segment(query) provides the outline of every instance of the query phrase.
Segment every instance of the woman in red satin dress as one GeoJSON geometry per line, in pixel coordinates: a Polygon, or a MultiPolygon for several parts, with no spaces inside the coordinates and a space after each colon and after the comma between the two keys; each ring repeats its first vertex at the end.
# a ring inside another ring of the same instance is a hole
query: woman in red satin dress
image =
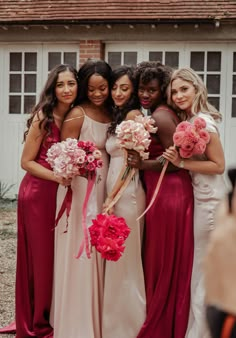
{"type": "MultiPolygon", "coordinates": [[[[147,211],[144,235],[143,258],[147,307],[147,317],[137,337],[142,338],[184,338],[187,327],[190,302],[190,286],[193,256],[193,193],[190,176],[187,170],[176,167],[169,163],[158,194],[152,207],[147,211]]],[[[173,134],[179,121],[177,114],[167,105],[165,92],[170,80],[172,70],[158,62],[143,62],[137,66],[138,94],[141,104],[145,109],[149,109],[152,117],[156,122],[158,129],[156,134],[152,134],[152,139],[149,150],[150,154],[148,160],[142,161],[134,154],[128,155],[128,164],[144,171],[144,181],[146,189],[146,201],[148,206],[152,197],[162,169],[162,165],[157,159],[173,142],[173,134]]]]}
{"type": "Polygon", "coordinates": [[[51,72],[39,99],[39,103],[35,106],[27,123],[28,128],[24,136],[25,142],[21,160],[21,166],[26,172],[19,189],[17,215],[18,216],[17,247],[16,292],[16,313],[15,318],[17,338],[34,337],[53,337],[53,330],[49,323],[49,317],[52,293],[53,266],[54,254],[54,231],[56,204],[56,196],[58,184],[66,186],[70,184],[69,180],[56,177],[46,160],[46,152],[52,144],[60,141],[60,128],[65,115],[69,111],[76,99],[78,86],[77,79],[77,71],[69,65],[58,65],[51,72]]]}

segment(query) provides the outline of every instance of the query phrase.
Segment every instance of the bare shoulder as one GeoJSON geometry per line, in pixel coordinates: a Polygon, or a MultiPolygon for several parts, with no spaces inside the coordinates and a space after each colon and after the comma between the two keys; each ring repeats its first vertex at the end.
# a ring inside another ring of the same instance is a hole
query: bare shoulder
{"type": "Polygon", "coordinates": [[[78,119],[84,117],[85,113],[82,107],[80,106],[76,106],[72,108],[67,114],[65,118],[64,122],[68,122],[74,120],[74,119],[78,119]]]}
{"type": "Polygon", "coordinates": [[[138,116],[143,115],[141,111],[139,110],[132,110],[129,112],[128,113],[126,117],[126,120],[135,120],[135,117],[138,116]]]}
{"type": "Polygon", "coordinates": [[[165,125],[169,123],[176,125],[178,124],[179,120],[177,114],[170,108],[166,106],[160,106],[153,112],[152,116],[154,119],[158,124],[162,123],[165,125]]]}

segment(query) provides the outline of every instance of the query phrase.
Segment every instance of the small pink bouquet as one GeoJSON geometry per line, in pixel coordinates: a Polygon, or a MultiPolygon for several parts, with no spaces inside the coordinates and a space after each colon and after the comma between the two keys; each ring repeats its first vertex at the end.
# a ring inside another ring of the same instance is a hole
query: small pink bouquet
{"type": "Polygon", "coordinates": [[[55,175],[57,175],[66,178],[71,178],[77,175],[86,176],[93,175],[96,171],[96,169],[102,167],[101,152],[97,148],[95,144],[89,141],[79,141],[76,139],[68,138],[64,141],[58,142],[52,145],[47,153],[47,161],[51,166],[55,175]]]}
{"type": "Polygon", "coordinates": [[[93,224],[89,227],[90,239],[91,245],[95,247],[97,251],[101,253],[102,258],[113,261],[117,261],[122,255],[126,246],[124,244],[130,232],[130,228],[128,227],[124,218],[115,216],[114,214],[110,215],[106,214],[99,214],[96,219],[92,220],[93,224]]]}
{"type": "Polygon", "coordinates": [[[126,120],[120,123],[116,128],[117,141],[121,148],[127,149],[131,149],[137,151],[140,155],[142,159],[148,159],[149,155],[146,151],[151,143],[150,137],[150,133],[154,133],[158,129],[154,125],[154,120],[149,117],[144,117],[140,115],[135,118],[135,120],[126,120]]]}
{"type": "Polygon", "coordinates": [[[207,143],[209,143],[210,139],[209,133],[205,130],[206,126],[206,123],[204,119],[198,116],[192,123],[185,121],[181,122],[176,128],[173,138],[174,143],[178,150],[181,157],[184,158],[189,158],[197,154],[203,154],[205,151],[207,143]]]}
{"type": "MultiPolygon", "coordinates": [[[[55,174],[65,178],[72,178],[75,176],[83,176],[87,178],[88,182],[86,194],[83,206],[82,224],[84,232],[85,238],[87,238],[86,222],[85,221],[86,217],[87,203],[95,182],[96,172],[96,168],[101,168],[103,164],[101,152],[93,142],[87,141],[78,141],[77,139],[67,138],[66,140],[53,144],[47,152],[47,161],[51,166],[55,174]]],[[[69,185],[64,199],[55,221],[55,227],[57,225],[64,212],[66,212],[66,228],[64,232],[67,232],[68,224],[68,220],[71,208],[72,200],[72,190],[69,185]]],[[[87,246],[87,239],[86,244],[87,246]]]]}
{"type": "Polygon", "coordinates": [[[104,204],[105,205],[104,210],[105,213],[109,211],[115,204],[121,196],[124,190],[125,190],[135,173],[135,169],[128,166],[126,162],[127,154],[127,150],[133,150],[137,151],[142,159],[148,159],[149,155],[147,151],[151,141],[150,137],[150,133],[155,133],[158,128],[154,126],[155,122],[149,115],[148,117],[140,115],[136,116],[135,120],[126,120],[121,122],[116,128],[116,132],[117,142],[120,147],[124,149],[125,161],[124,166],[123,166],[111,192],[107,198],[104,204]]]}

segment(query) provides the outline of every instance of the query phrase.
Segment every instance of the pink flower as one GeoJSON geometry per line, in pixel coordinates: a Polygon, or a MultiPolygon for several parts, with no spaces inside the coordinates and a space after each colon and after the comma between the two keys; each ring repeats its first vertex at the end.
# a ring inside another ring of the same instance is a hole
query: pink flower
{"type": "Polygon", "coordinates": [[[145,129],[150,133],[156,133],[156,132],[158,128],[156,127],[155,126],[155,120],[149,116],[145,116],[139,115],[135,117],[135,121],[140,123],[144,125],[145,129]]]}
{"type": "Polygon", "coordinates": [[[193,154],[192,150],[188,151],[189,150],[184,150],[181,148],[180,147],[179,152],[180,156],[183,158],[190,158],[193,154]]]}
{"type": "Polygon", "coordinates": [[[209,133],[205,130],[200,130],[199,133],[200,138],[204,140],[206,144],[209,143],[210,139],[210,137],[209,133]]]}
{"type": "Polygon", "coordinates": [[[175,145],[177,146],[181,146],[182,143],[184,139],[185,135],[184,131],[176,131],[173,136],[173,140],[175,145]]]}
{"type": "Polygon", "coordinates": [[[206,122],[203,118],[199,117],[198,117],[194,119],[193,124],[197,130],[203,129],[206,128],[206,122]]]}
{"type": "Polygon", "coordinates": [[[185,131],[188,126],[189,126],[189,122],[185,121],[183,121],[179,123],[176,128],[176,131],[185,131]]]}
{"type": "Polygon", "coordinates": [[[196,154],[203,154],[205,151],[206,147],[206,143],[204,139],[199,139],[198,143],[195,144],[193,151],[193,155],[196,154]]]}

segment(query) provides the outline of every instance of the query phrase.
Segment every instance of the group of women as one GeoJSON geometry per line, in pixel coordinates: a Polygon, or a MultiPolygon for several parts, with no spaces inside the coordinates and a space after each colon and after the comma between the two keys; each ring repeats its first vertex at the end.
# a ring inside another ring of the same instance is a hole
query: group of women
{"type": "Polygon", "coordinates": [[[224,156],[216,123],[222,116],[208,101],[206,88],[197,74],[190,67],[173,71],[159,62],[142,62],[136,67],[122,66],[114,70],[103,60],[89,60],[80,67],[78,72],[69,65],[59,65],[52,70],[40,98],[29,119],[21,165],[27,172],[20,186],[18,205],[18,229],[16,291],[16,337],[99,338],[208,338],[209,334],[205,322],[203,275],[201,265],[210,232],[214,226],[214,213],[218,203],[224,195],[224,156]],[[79,259],[75,258],[83,237],[82,216],[87,187],[87,177],[78,176],[67,180],[55,176],[46,160],[46,152],[52,144],[69,137],[94,142],[102,152],[103,167],[97,170],[96,182],[87,205],[86,225],[90,225],[97,214],[101,213],[126,161],[128,166],[135,168],[135,175],[111,211],[117,216],[124,217],[131,231],[126,241],[124,254],[117,262],[105,261],[98,252],[93,251],[90,259],[83,254],[79,259]],[[152,134],[148,160],[142,160],[137,152],[130,151],[127,160],[117,142],[116,128],[123,120],[133,120],[142,113],[141,107],[149,111],[157,126],[157,132],[152,134]],[[173,145],[173,135],[179,122],[183,119],[192,121],[200,115],[206,122],[210,140],[203,155],[183,160],[173,145]],[[55,219],[64,199],[67,185],[71,185],[73,194],[67,232],[65,233],[66,214],[62,216],[54,231],[55,219]],[[151,200],[163,166],[159,159],[160,154],[169,162],[157,199],[143,218],[139,218],[151,200]]]}

